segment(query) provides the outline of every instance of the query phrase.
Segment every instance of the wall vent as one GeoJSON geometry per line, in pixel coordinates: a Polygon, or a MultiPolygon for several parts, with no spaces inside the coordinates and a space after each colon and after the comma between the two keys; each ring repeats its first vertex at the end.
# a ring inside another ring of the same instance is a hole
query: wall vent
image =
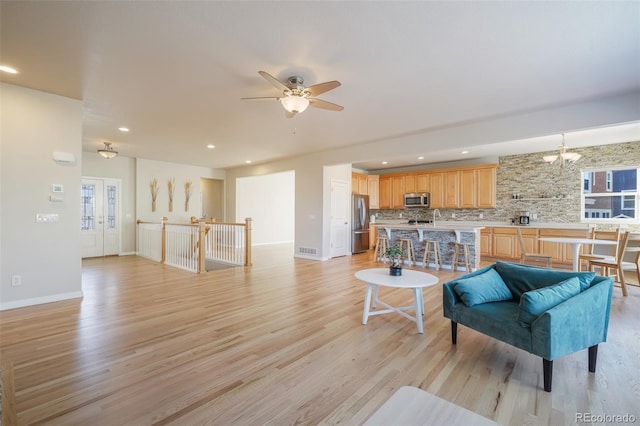
{"type": "Polygon", "coordinates": [[[317,249],[315,248],[313,248],[299,247],[298,252],[301,254],[313,255],[317,255],[317,249]]]}

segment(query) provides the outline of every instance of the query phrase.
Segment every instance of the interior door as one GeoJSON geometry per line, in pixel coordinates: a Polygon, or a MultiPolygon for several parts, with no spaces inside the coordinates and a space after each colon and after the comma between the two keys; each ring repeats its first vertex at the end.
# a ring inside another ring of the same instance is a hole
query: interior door
{"type": "Polygon", "coordinates": [[[119,254],[119,216],[120,184],[118,180],[109,179],[83,178],[81,188],[81,225],[82,257],[94,257],[119,254]]]}
{"type": "Polygon", "coordinates": [[[331,184],[331,242],[330,257],[344,256],[349,254],[350,244],[350,227],[349,223],[351,194],[350,194],[347,182],[332,179],[331,184]]]}

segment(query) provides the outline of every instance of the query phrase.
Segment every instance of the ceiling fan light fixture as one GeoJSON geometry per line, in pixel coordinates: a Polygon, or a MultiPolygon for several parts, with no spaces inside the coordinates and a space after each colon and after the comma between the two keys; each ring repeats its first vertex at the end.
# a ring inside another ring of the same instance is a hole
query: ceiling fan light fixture
{"type": "Polygon", "coordinates": [[[114,151],[112,147],[110,142],[104,142],[104,148],[96,151],[103,157],[107,159],[110,159],[115,157],[118,153],[117,151],[114,151]]]}
{"type": "Polygon", "coordinates": [[[295,95],[291,95],[286,97],[280,98],[281,103],[286,110],[291,113],[297,114],[305,111],[309,105],[309,101],[306,97],[295,95]]]}

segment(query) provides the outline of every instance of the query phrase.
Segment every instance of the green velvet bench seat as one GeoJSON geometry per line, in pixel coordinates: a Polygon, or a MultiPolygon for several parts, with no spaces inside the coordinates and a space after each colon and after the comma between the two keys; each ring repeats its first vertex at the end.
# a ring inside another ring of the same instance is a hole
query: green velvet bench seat
{"type": "Polygon", "coordinates": [[[589,372],[595,372],[598,344],[606,341],[613,285],[613,280],[608,277],[597,276],[592,272],[570,272],[506,262],[499,262],[443,284],[443,314],[451,320],[451,336],[453,345],[457,343],[457,325],[461,324],[489,336],[541,357],[543,362],[544,391],[551,392],[553,360],[584,349],[589,349],[589,372]]]}

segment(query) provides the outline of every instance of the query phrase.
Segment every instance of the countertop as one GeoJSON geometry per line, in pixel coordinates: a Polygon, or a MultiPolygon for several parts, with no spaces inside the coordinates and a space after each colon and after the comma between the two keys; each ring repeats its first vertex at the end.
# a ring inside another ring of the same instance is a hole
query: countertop
{"type": "Polygon", "coordinates": [[[455,229],[466,230],[480,229],[488,227],[521,228],[530,228],[537,229],[541,228],[550,229],[590,229],[587,223],[547,223],[539,222],[521,226],[503,222],[461,221],[456,221],[436,220],[436,228],[431,224],[408,225],[408,219],[400,219],[398,220],[383,220],[369,223],[372,226],[377,226],[410,229],[433,229],[450,230],[455,229]]]}

